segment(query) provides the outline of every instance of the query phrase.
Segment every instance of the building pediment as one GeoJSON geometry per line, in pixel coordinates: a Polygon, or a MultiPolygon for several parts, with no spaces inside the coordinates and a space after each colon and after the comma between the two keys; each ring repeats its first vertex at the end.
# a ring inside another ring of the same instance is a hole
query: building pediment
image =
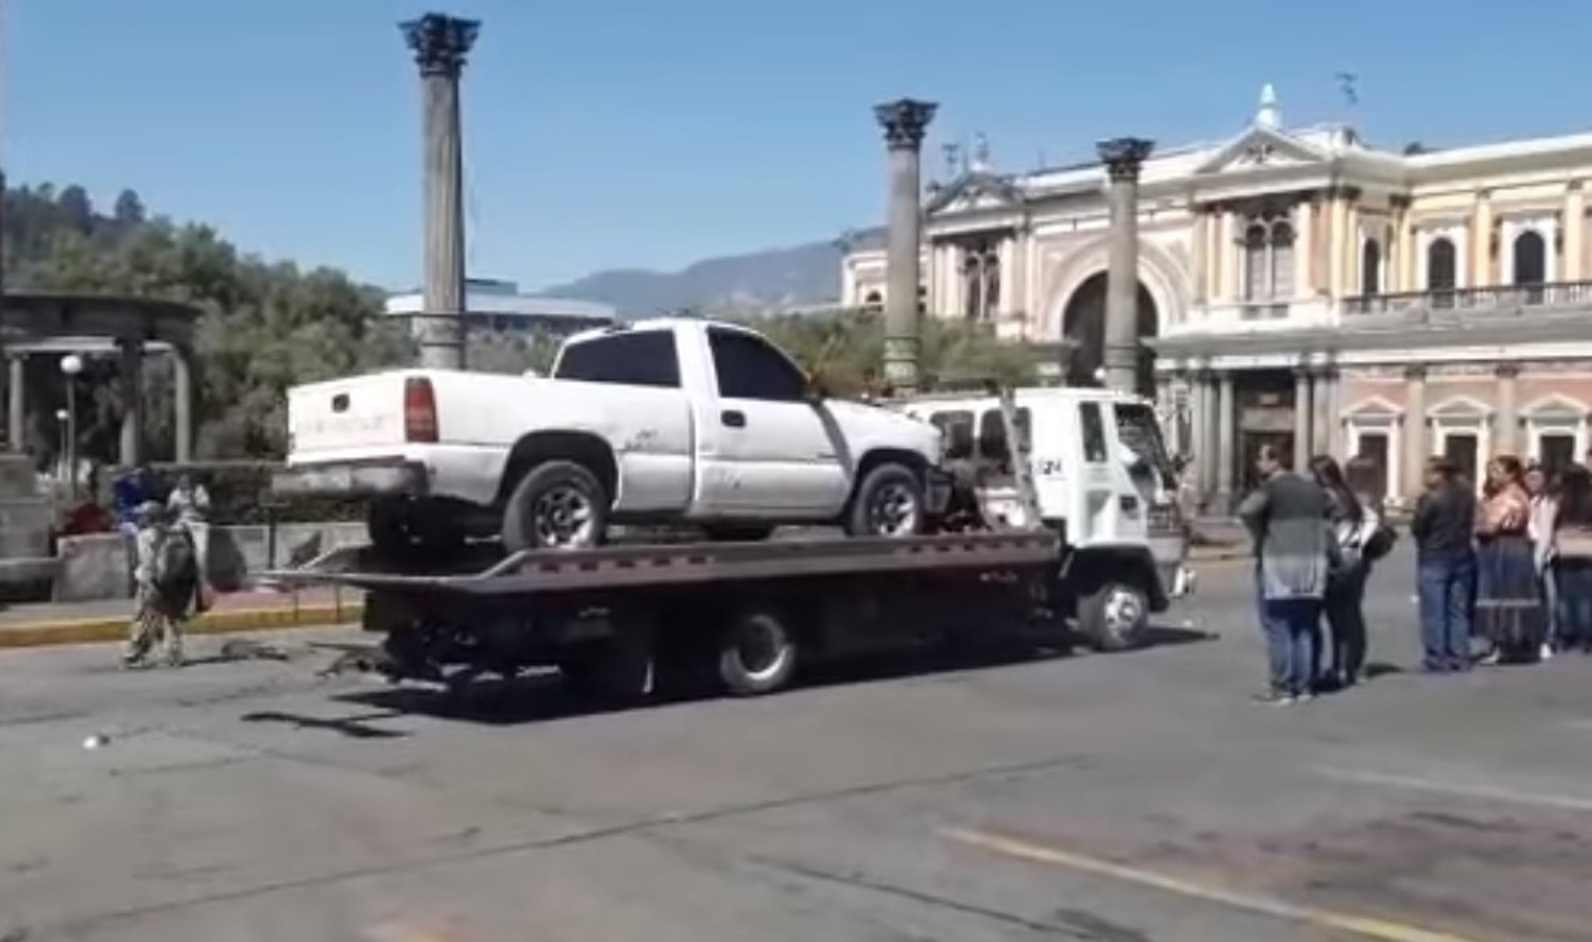
{"type": "Polygon", "coordinates": [[[1306,143],[1278,129],[1259,126],[1252,126],[1196,168],[1195,175],[1212,175],[1259,168],[1306,167],[1322,164],[1328,156],[1314,146],[1306,143]]]}
{"type": "Polygon", "coordinates": [[[1399,406],[1380,396],[1373,396],[1361,401],[1353,407],[1345,411],[1345,417],[1359,419],[1372,419],[1379,418],[1392,419],[1402,416],[1403,410],[1399,406]]]}
{"type": "Polygon", "coordinates": [[[951,216],[964,213],[1020,209],[1024,202],[1024,193],[1008,177],[982,172],[970,172],[951,182],[932,195],[924,209],[927,214],[937,216],[951,216]]]}

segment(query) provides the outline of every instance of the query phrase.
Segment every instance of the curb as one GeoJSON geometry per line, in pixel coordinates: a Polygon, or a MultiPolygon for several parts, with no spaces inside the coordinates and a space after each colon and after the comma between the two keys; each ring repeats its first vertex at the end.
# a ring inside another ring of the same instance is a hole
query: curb
{"type": "MultiPolygon", "coordinates": [[[[359,601],[343,604],[320,604],[209,612],[190,622],[185,632],[188,636],[228,634],[253,631],[307,628],[360,622],[364,607],[359,601]]],[[[12,649],[125,641],[128,635],[129,616],[37,622],[0,628],[0,649],[12,649]]]]}

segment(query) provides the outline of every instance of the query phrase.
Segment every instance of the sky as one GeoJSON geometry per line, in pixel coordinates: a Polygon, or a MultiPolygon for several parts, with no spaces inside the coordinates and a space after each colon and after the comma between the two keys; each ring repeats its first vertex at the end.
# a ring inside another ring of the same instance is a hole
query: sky
{"type": "Polygon", "coordinates": [[[453,6],[379,0],[0,0],[0,157],[12,183],[79,183],[107,207],[122,188],[136,189],[152,212],[214,225],[247,252],[336,267],[395,290],[420,283],[420,122],[418,73],[395,24],[433,9],[483,21],[463,82],[469,274],[543,287],[606,268],[677,269],[702,258],[827,239],[884,218],[885,154],[871,105],[906,94],[941,104],[925,149],[925,177],[941,175],[940,144],[986,135],[997,168],[1016,171],[1089,157],[1095,139],[1132,134],[1170,144],[1223,139],[1244,129],[1263,83],[1275,84],[1286,125],[1350,118],[1375,145],[1444,145],[1585,131],[1590,123],[1592,25],[1563,0],[1335,0],[1139,0],[1135,1],[763,0],[436,0],[453,6]],[[1347,106],[1335,74],[1355,73],[1359,105],[1347,106]]]}

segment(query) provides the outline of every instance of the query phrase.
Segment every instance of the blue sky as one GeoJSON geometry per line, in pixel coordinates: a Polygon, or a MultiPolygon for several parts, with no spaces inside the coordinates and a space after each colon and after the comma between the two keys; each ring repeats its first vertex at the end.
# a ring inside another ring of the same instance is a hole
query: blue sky
{"type": "MultiPolygon", "coordinates": [[[[926,171],[939,170],[938,143],[984,132],[1003,170],[1085,157],[1097,138],[1132,133],[1170,143],[1219,138],[1242,128],[1263,82],[1275,83],[1288,124],[1334,119],[1345,113],[1333,73],[1359,74],[1358,124],[1371,140],[1395,146],[1416,138],[1431,145],[1585,130],[1592,115],[1583,93],[1592,83],[1592,29],[1561,0],[1515,0],[1507,6],[1470,0],[1201,0],[948,2],[944,0],[659,0],[461,0],[440,10],[485,21],[464,84],[471,273],[541,286],[609,267],[677,268],[702,257],[822,239],[882,218],[884,155],[870,105],[905,93],[942,103],[926,155],[926,171]]],[[[392,0],[2,0],[5,21],[1,153],[14,182],[80,182],[107,204],[122,186],[137,189],[154,212],[213,223],[248,251],[338,267],[390,287],[419,282],[419,81],[394,23],[431,7],[392,0]]]]}

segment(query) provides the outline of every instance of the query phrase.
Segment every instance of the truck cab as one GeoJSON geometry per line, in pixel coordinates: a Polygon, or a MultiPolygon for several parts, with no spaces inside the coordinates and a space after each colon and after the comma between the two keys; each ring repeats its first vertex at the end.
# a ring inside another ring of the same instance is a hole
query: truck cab
{"type": "Polygon", "coordinates": [[[1010,506],[1014,515],[1027,512],[1016,499],[1010,465],[1015,456],[1027,455],[1039,522],[1062,537],[1064,548],[1058,593],[1097,646],[1110,649],[1131,646],[1152,613],[1162,611],[1191,584],[1186,568],[1187,532],[1177,500],[1177,467],[1163,442],[1154,408],[1146,399],[1099,389],[1034,387],[1014,390],[1016,449],[1008,442],[999,399],[995,395],[933,394],[916,397],[897,405],[905,413],[935,424],[943,431],[946,464],[970,470],[985,506],[1010,506]]]}

